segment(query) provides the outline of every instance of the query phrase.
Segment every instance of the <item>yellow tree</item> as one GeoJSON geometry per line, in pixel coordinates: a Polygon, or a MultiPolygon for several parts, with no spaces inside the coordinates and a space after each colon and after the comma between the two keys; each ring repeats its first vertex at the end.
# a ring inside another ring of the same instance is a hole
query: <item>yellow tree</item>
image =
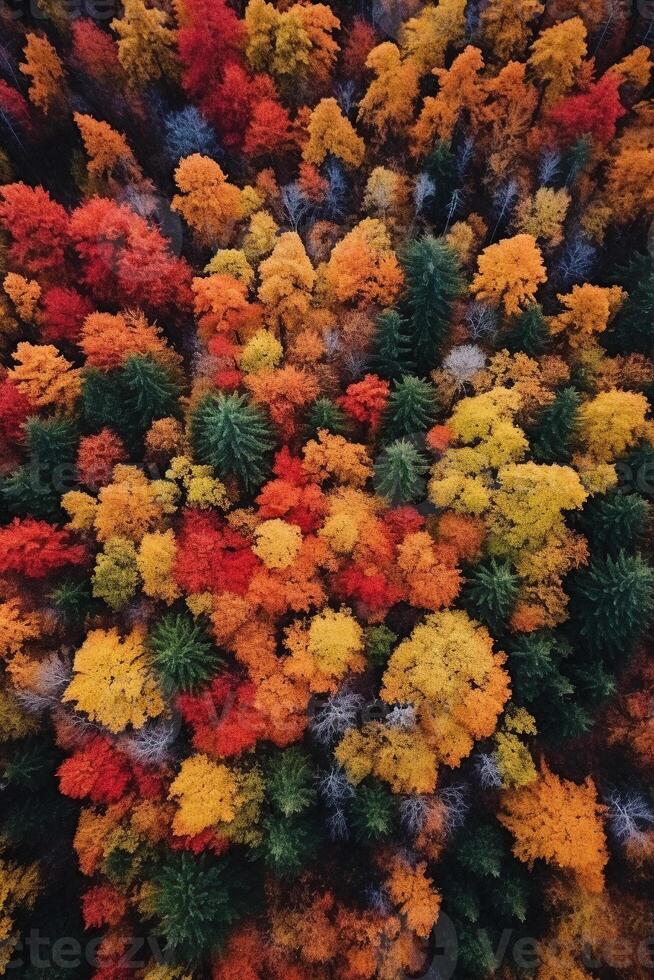
{"type": "Polygon", "coordinates": [[[62,97],[62,88],[64,84],[64,69],[61,61],[55,49],[48,39],[32,33],[27,33],[24,54],[25,61],[19,66],[21,72],[30,79],[28,94],[31,102],[46,114],[51,110],[62,97]]]}
{"type": "Polygon", "coordinates": [[[547,280],[546,272],[541,253],[533,236],[529,234],[520,234],[487,247],[478,258],[478,269],[470,288],[478,300],[484,301],[496,306],[503,305],[505,311],[508,315],[518,313],[523,306],[534,301],[538,286],[547,280]]]}
{"type": "Polygon", "coordinates": [[[118,57],[132,84],[136,86],[145,85],[149,82],[175,75],[177,68],[175,52],[176,37],[175,32],[166,26],[169,18],[166,12],[155,7],[147,7],[142,0],[123,0],[123,16],[119,19],[113,19],[110,26],[119,35],[118,48],[118,57]]]}
{"type": "Polygon", "coordinates": [[[465,14],[466,0],[442,0],[437,4],[425,5],[418,15],[409,19],[404,26],[401,35],[402,53],[413,61],[420,75],[434,68],[441,68],[444,63],[446,50],[450,44],[458,45],[462,43],[466,31],[465,14]]]}
{"type": "Polygon", "coordinates": [[[100,629],[89,632],[83,644],[76,653],[73,666],[74,675],[63,696],[63,702],[75,702],[78,709],[113,732],[118,733],[129,725],[140,729],[148,719],[160,715],[164,709],[162,697],[150,672],[148,659],[141,633],[135,629],[123,639],[114,627],[108,631],[100,629]]]}
{"type": "Polygon", "coordinates": [[[574,83],[576,73],[579,69],[587,52],[586,40],[587,30],[579,16],[563,21],[543,31],[531,47],[529,62],[538,77],[547,83],[545,102],[550,105],[563,95],[574,83]]]}
{"type": "Polygon", "coordinates": [[[89,115],[74,112],[73,118],[80,132],[88,160],[88,171],[90,175],[101,179],[109,177],[118,165],[124,168],[125,177],[133,179],[139,175],[139,170],[130,148],[124,136],[112,128],[108,123],[95,119],[89,115]]]}
{"type": "Polygon", "coordinates": [[[366,67],[375,73],[376,77],[370,84],[359,105],[358,119],[373,128],[382,140],[391,132],[402,132],[413,118],[414,104],[418,94],[418,73],[415,63],[411,60],[403,61],[397,46],[390,42],[386,42],[372,49],[366,61],[366,67]]]}
{"type": "Polygon", "coordinates": [[[596,397],[583,404],[580,413],[581,437],[588,453],[595,459],[602,462],[611,462],[642,439],[653,440],[652,423],[646,420],[650,407],[644,394],[628,391],[612,390],[599,393],[596,397]]]}
{"type": "Polygon", "coordinates": [[[335,156],[349,166],[358,167],[363,161],[366,146],[350,122],[342,112],[335,98],[326,98],[321,100],[311,113],[308,125],[308,139],[303,148],[303,157],[307,162],[319,165],[324,161],[328,154],[335,156]]]}
{"type": "Polygon", "coordinates": [[[381,699],[391,704],[411,705],[415,708],[419,725],[440,762],[455,767],[471,752],[475,740],[490,736],[494,731],[498,717],[509,696],[509,677],[504,669],[505,655],[493,651],[493,641],[486,628],[468,617],[466,612],[459,610],[445,610],[427,616],[394,651],[382,679],[381,699]]]}
{"type": "Polygon", "coordinates": [[[286,232],[280,236],[270,256],[261,263],[259,270],[261,283],[258,293],[259,300],[264,304],[269,320],[276,326],[282,326],[290,330],[296,330],[304,325],[310,308],[311,296],[316,280],[316,275],[299,234],[293,232],[286,232]]]}
{"type": "Polygon", "coordinates": [[[484,66],[482,54],[478,48],[469,45],[453,62],[449,69],[441,68],[434,69],[433,74],[439,78],[439,90],[436,96],[426,96],[420,115],[412,131],[413,151],[417,156],[426,153],[432,146],[435,140],[450,140],[461,113],[465,111],[475,117],[485,98],[483,84],[479,74],[484,66]]]}
{"type": "Polygon", "coordinates": [[[174,210],[179,212],[194,231],[201,243],[207,245],[226,244],[231,235],[235,224],[241,215],[241,193],[238,188],[230,184],[220,166],[210,158],[197,153],[184,158],[175,171],[175,182],[181,193],[174,196],[171,205],[174,210]]]}
{"type": "Polygon", "coordinates": [[[498,62],[505,62],[512,58],[523,58],[531,33],[529,23],[543,13],[544,5],[538,0],[521,0],[520,4],[512,0],[490,0],[481,15],[481,30],[484,38],[498,62]]]}
{"type": "Polygon", "coordinates": [[[534,239],[539,240],[552,247],[560,244],[563,239],[563,226],[570,203],[570,197],[565,188],[557,189],[546,187],[540,187],[535,194],[522,201],[517,210],[516,219],[520,232],[531,235],[534,239]]]}

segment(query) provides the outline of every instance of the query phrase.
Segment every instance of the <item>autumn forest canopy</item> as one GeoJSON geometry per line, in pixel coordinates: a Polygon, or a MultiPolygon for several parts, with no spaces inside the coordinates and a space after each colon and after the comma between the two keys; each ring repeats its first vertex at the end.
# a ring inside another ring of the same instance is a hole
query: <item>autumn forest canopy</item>
{"type": "Polygon", "coordinates": [[[622,0],[116,0],[105,5],[36,0],[0,9],[0,970],[10,980],[402,980],[427,974],[446,980],[646,980],[654,968],[654,703],[652,510],[654,495],[654,3],[622,0]]]}

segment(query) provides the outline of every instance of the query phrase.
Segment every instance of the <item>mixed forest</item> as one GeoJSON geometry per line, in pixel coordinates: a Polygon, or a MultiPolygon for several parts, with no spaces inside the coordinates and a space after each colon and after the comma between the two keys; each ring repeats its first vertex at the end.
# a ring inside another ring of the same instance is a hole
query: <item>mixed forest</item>
{"type": "Polygon", "coordinates": [[[648,0],[295,0],[13,0],[0,6],[0,973],[13,980],[407,980],[411,977],[518,980],[645,980],[654,971],[654,658],[649,624],[654,605],[652,514],[654,491],[654,4],[648,0]]]}

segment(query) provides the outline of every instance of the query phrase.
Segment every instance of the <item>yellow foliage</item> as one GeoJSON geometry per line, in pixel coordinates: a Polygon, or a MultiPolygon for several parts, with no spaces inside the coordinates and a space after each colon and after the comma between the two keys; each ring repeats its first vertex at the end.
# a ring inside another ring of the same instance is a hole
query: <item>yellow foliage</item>
{"type": "Polygon", "coordinates": [[[269,211],[257,210],[250,218],[247,230],[244,237],[242,247],[248,262],[256,263],[271,252],[274,246],[278,230],[278,226],[269,211]]]}
{"type": "Polygon", "coordinates": [[[157,500],[154,486],[139,468],[125,465],[117,465],[114,470],[113,482],[100,490],[95,524],[98,541],[105,541],[111,537],[122,537],[138,542],[146,532],[156,528],[163,514],[163,508],[157,500]]]}
{"type": "Polygon", "coordinates": [[[509,676],[503,668],[505,654],[493,652],[493,641],[485,627],[470,619],[463,610],[445,610],[427,616],[393,652],[382,680],[381,698],[388,703],[411,704],[416,708],[419,724],[434,750],[438,760],[451,766],[457,766],[470,752],[476,739],[487,737],[493,733],[497,719],[509,695],[509,676]]]}
{"type": "Polygon", "coordinates": [[[586,284],[573,286],[571,293],[564,295],[558,293],[557,298],[567,310],[548,320],[550,331],[555,334],[565,332],[571,344],[578,347],[587,343],[589,338],[605,331],[610,319],[619,308],[625,297],[624,291],[618,286],[607,288],[585,283],[586,284]]]}
{"type": "Polygon", "coordinates": [[[255,274],[243,250],[235,249],[220,249],[204,268],[204,273],[228,275],[241,282],[249,288],[253,283],[255,274]]]}
{"type": "Polygon", "coordinates": [[[330,609],[326,609],[313,617],[308,625],[299,621],[287,628],[284,643],[290,654],[283,662],[284,672],[289,676],[306,681],[314,692],[336,691],[337,684],[348,672],[359,673],[365,668],[365,660],[363,653],[363,631],[349,610],[343,609],[337,612],[330,609]]]}
{"type": "Polygon", "coordinates": [[[42,625],[38,613],[25,611],[21,607],[20,601],[14,597],[0,603],[0,656],[14,655],[21,651],[26,642],[40,637],[42,630],[42,625]]]}
{"type": "Polygon", "coordinates": [[[37,280],[29,280],[17,273],[8,273],[5,277],[3,283],[4,290],[11,300],[19,317],[24,321],[31,320],[34,316],[41,294],[41,288],[37,280]]]}
{"type": "Polygon", "coordinates": [[[439,78],[439,89],[437,95],[425,97],[419,118],[412,130],[413,152],[417,155],[423,155],[431,149],[435,140],[450,140],[462,111],[475,117],[486,97],[480,73],[484,66],[483,56],[478,48],[468,45],[462,53],[456,57],[450,68],[434,68],[433,73],[439,78]]]}
{"type": "Polygon", "coordinates": [[[170,529],[165,532],[146,533],[141,540],[136,562],[143,581],[142,589],[146,596],[164,601],[169,605],[181,595],[173,576],[173,571],[176,555],[176,546],[174,532],[170,529]]]}
{"type": "Polygon", "coordinates": [[[335,749],[335,758],[344,769],[350,781],[356,785],[371,774],[387,782],[394,793],[432,793],[436,786],[437,763],[436,754],[420,730],[406,729],[373,721],[365,724],[361,730],[352,728],[347,731],[335,749]]]}
{"type": "Polygon", "coordinates": [[[589,455],[598,462],[612,462],[639,441],[652,435],[651,426],[645,417],[649,410],[649,404],[645,396],[635,392],[613,390],[599,393],[595,398],[583,404],[580,411],[580,429],[583,442],[589,455]]]}
{"type": "Polygon", "coordinates": [[[348,119],[342,112],[335,98],[323,98],[313,110],[308,123],[308,139],[303,148],[303,157],[307,162],[319,165],[323,163],[326,157],[330,154],[340,159],[348,166],[359,167],[363,161],[366,146],[348,119]]]}
{"type": "Polygon", "coordinates": [[[31,344],[27,342],[20,342],[12,356],[18,365],[8,372],[8,376],[36,408],[54,408],[66,413],[72,411],[81,392],[81,384],[80,371],[61,355],[55,346],[31,344]]]}
{"type": "Polygon", "coordinates": [[[508,732],[497,732],[495,736],[495,756],[499,773],[504,786],[508,788],[516,788],[533,782],[537,777],[536,769],[531,755],[526,745],[520,740],[516,734],[508,732]]]}
{"type": "Polygon", "coordinates": [[[20,930],[15,918],[33,907],[41,885],[41,878],[39,866],[36,862],[30,865],[20,865],[13,861],[0,857],[0,974],[4,974],[12,958],[12,954],[20,939],[20,930]]]}
{"type": "Polygon", "coordinates": [[[252,551],[263,561],[267,568],[285,569],[294,563],[299,553],[302,543],[302,534],[299,527],[288,523],[280,519],[266,520],[256,528],[255,533],[256,542],[252,551]]]}
{"type": "Polygon", "coordinates": [[[585,25],[578,16],[562,21],[543,31],[532,45],[529,63],[540,78],[547,83],[546,104],[551,104],[559,98],[574,84],[575,75],[587,53],[586,39],[587,33],[585,25]]]}
{"type": "Polygon", "coordinates": [[[97,510],[97,501],[93,496],[81,491],[70,491],[62,496],[61,501],[62,506],[69,516],[70,520],[67,526],[72,530],[79,531],[83,533],[90,532],[94,527],[97,510]]]}
{"type": "Polygon", "coordinates": [[[173,197],[171,205],[172,209],[180,213],[189,226],[193,229],[201,243],[209,246],[218,243],[225,243],[231,236],[235,223],[240,217],[240,207],[241,191],[235,186],[230,184],[218,163],[208,157],[196,153],[182,159],[175,171],[175,181],[180,193],[173,197]]]}
{"type": "Polygon", "coordinates": [[[107,540],[103,551],[97,555],[92,581],[94,597],[103,599],[113,610],[121,609],[134,595],[139,582],[137,563],[137,553],[133,542],[125,538],[113,537],[107,540]]]}
{"type": "Polygon", "coordinates": [[[303,327],[310,307],[311,294],[316,283],[316,275],[300,236],[294,232],[286,232],[279,237],[270,256],[261,263],[259,270],[261,283],[258,293],[259,300],[266,306],[269,318],[273,324],[296,330],[303,327]]]}
{"type": "Polygon", "coordinates": [[[563,226],[570,202],[570,195],[564,187],[558,190],[547,187],[540,187],[535,194],[522,202],[517,211],[517,221],[520,232],[531,235],[536,240],[540,239],[552,247],[560,244],[563,239],[563,226]]]}
{"type": "Polygon", "coordinates": [[[169,18],[166,12],[156,7],[147,7],[142,0],[122,0],[122,19],[112,19],[110,26],[119,35],[118,48],[118,59],[135,87],[145,85],[149,82],[175,74],[176,68],[175,54],[176,38],[175,32],[166,26],[169,18]]]}
{"type": "Polygon", "coordinates": [[[272,370],[278,366],[283,356],[283,348],[280,342],[272,332],[261,330],[252,336],[244,348],[240,356],[239,363],[240,369],[246,373],[255,373],[272,370]]]}
{"type": "Polygon", "coordinates": [[[488,302],[496,307],[502,303],[507,314],[519,313],[521,307],[534,301],[538,286],[547,280],[546,272],[541,253],[533,236],[529,234],[520,234],[489,246],[478,256],[478,271],[470,287],[477,300],[488,302]]]}
{"type": "Polygon", "coordinates": [[[88,168],[89,174],[100,177],[107,177],[118,164],[122,164],[133,176],[139,171],[130,148],[123,135],[116,131],[106,122],[97,120],[91,116],[79,113],[74,113],[73,118],[80,132],[88,159],[88,168]]]}
{"type": "MultiPolygon", "coordinates": [[[[235,820],[243,806],[260,803],[263,797],[263,783],[256,771],[246,774],[214,761],[204,754],[196,754],[185,759],[177,776],[170,786],[169,798],[178,801],[178,809],[173,820],[173,832],[178,835],[193,835],[218,824],[230,824],[235,820]]],[[[256,822],[257,813],[251,814],[256,822]]]]}
{"type": "Polygon", "coordinates": [[[542,14],[545,6],[538,0],[521,0],[520,4],[512,0],[490,0],[481,15],[481,28],[485,41],[492,47],[494,55],[498,62],[507,62],[510,58],[523,58],[531,33],[529,22],[542,14]]]}
{"type": "Polygon", "coordinates": [[[372,49],[366,61],[366,67],[375,73],[377,77],[373,79],[359,104],[358,119],[375,129],[382,141],[390,132],[402,132],[412,119],[415,101],[418,94],[418,68],[413,60],[403,61],[398,47],[390,42],[385,42],[372,49]]]}
{"type": "Polygon", "coordinates": [[[74,701],[77,709],[85,712],[91,720],[98,722],[115,734],[130,725],[137,729],[142,727],[148,719],[160,715],[165,707],[158,688],[150,672],[142,634],[135,629],[122,639],[117,628],[107,630],[92,630],[76,653],[73,666],[74,675],[62,698],[64,702],[74,701]]]}
{"type": "Polygon", "coordinates": [[[38,728],[38,722],[36,718],[27,714],[22,708],[18,700],[10,690],[0,690],[0,743],[22,738],[35,732],[38,728]]]}
{"type": "Polygon", "coordinates": [[[434,68],[441,68],[444,63],[446,50],[450,44],[458,45],[463,42],[466,30],[465,15],[466,0],[442,0],[437,5],[425,5],[418,15],[409,19],[404,25],[401,35],[402,53],[415,63],[417,69],[421,75],[434,68]]]}

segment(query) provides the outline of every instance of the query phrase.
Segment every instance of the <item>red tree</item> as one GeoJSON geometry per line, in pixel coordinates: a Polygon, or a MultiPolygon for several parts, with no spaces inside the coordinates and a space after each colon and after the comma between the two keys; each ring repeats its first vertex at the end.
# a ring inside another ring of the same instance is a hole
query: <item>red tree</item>
{"type": "Polygon", "coordinates": [[[82,545],[72,543],[69,532],[57,529],[47,522],[28,518],[23,519],[15,518],[10,524],[0,530],[0,575],[9,572],[16,572],[31,578],[42,578],[52,571],[67,565],[79,565],[85,560],[86,552],[82,545]]]}
{"type": "Polygon", "coordinates": [[[28,103],[20,92],[0,78],[0,115],[4,116],[9,122],[12,128],[16,125],[24,133],[31,134],[32,130],[32,125],[28,103]]]}
{"type": "Polygon", "coordinates": [[[256,105],[266,99],[276,101],[276,91],[272,80],[266,75],[261,74],[252,76],[242,67],[234,62],[225,67],[223,82],[214,86],[202,103],[203,111],[213,124],[226,145],[241,147],[256,105]]]}
{"type": "Polygon", "coordinates": [[[339,404],[343,407],[346,412],[359,422],[370,425],[373,433],[377,430],[388,401],[390,387],[388,382],[373,374],[367,374],[361,381],[350,384],[346,390],[345,394],[338,399],[339,404]]]}
{"type": "Polygon", "coordinates": [[[546,124],[556,142],[567,146],[583,135],[589,134],[599,142],[606,145],[615,135],[617,120],[623,116],[626,111],[620,101],[618,90],[621,80],[617,74],[609,72],[596,83],[592,84],[585,92],[565,98],[554,105],[548,115],[546,124]]]}
{"type": "Polygon", "coordinates": [[[293,133],[291,121],[287,110],[277,100],[266,98],[256,103],[246,132],[243,147],[244,153],[249,156],[256,156],[268,154],[280,154],[296,146],[296,141],[293,133]]]}
{"type": "Polygon", "coordinates": [[[211,92],[222,77],[226,64],[241,60],[246,33],[245,25],[224,0],[184,0],[184,20],[178,34],[178,49],[183,68],[182,83],[185,90],[192,98],[203,99],[211,92]]]}
{"type": "Polygon", "coordinates": [[[178,542],[178,551],[175,575],[177,582],[189,593],[206,591],[221,592],[227,590],[243,596],[255,570],[261,563],[252,552],[248,540],[233,530],[215,513],[201,513],[189,510],[185,512],[178,542]]]}
{"type": "Polygon", "coordinates": [[[92,77],[102,81],[114,80],[118,79],[121,73],[116,44],[113,39],[107,32],[100,29],[91,19],[75,19],[72,25],[72,46],[71,57],[74,65],[92,77]]]}
{"type": "Polygon", "coordinates": [[[64,270],[64,254],[69,226],[69,218],[64,208],[50,198],[50,194],[41,187],[32,188],[21,182],[5,185],[0,188],[0,223],[9,233],[12,240],[9,249],[9,264],[27,276],[60,276],[64,270]]]}
{"type": "Polygon", "coordinates": [[[53,286],[44,292],[42,297],[41,330],[41,336],[43,340],[48,342],[67,341],[73,343],[77,341],[83,322],[87,315],[93,311],[93,304],[74,289],[60,286],[53,286]]]}

